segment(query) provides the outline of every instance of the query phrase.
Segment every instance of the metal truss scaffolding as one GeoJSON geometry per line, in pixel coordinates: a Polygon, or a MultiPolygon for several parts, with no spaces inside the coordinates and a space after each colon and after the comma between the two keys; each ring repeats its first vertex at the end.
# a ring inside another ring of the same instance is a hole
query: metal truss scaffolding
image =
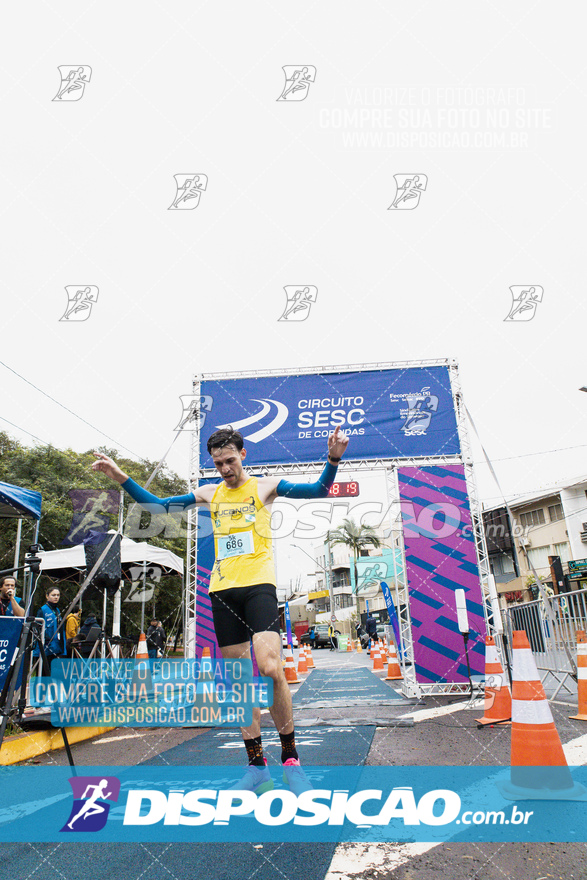
{"type": "MultiPolygon", "coordinates": [[[[349,472],[384,470],[389,504],[399,500],[397,467],[445,465],[463,465],[468,493],[479,573],[484,599],[485,620],[489,634],[493,634],[494,628],[489,597],[489,567],[480,507],[473,471],[473,464],[457,364],[454,359],[439,359],[401,362],[276,370],[253,371],[249,373],[228,373],[200,374],[193,379],[194,400],[199,400],[202,381],[219,381],[225,379],[348,372],[439,366],[448,367],[460,443],[462,454],[380,459],[344,459],[339,466],[339,475],[349,472]]],[[[414,662],[414,647],[405,574],[396,577],[396,597],[403,650],[401,659],[403,678],[402,693],[408,697],[421,697],[426,695],[465,694],[469,692],[469,682],[421,683],[416,681],[414,662]]],[[[186,656],[195,657],[196,601],[198,576],[197,571],[197,510],[193,509],[188,520],[185,625],[186,656]]],[[[202,420],[196,419],[191,444],[190,478],[193,489],[202,480],[218,476],[215,469],[200,467],[199,452],[199,438],[202,420]]],[[[309,463],[270,464],[262,469],[268,475],[306,475],[322,471],[324,464],[323,460],[309,463]]],[[[400,521],[401,546],[403,567],[405,573],[405,551],[400,521]]]]}

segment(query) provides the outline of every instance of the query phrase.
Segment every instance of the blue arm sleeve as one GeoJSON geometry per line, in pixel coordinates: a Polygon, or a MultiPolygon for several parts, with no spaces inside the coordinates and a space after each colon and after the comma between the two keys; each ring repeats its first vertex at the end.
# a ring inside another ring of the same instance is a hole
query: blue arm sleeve
{"type": "Polygon", "coordinates": [[[338,467],[327,462],[321,475],[317,482],[308,484],[298,483],[293,483],[282,479],[277,486],[277,495],[293,498],[302,499],[322,498],[327,496],[328,492],[334,481],[338,467]]]}
{"type": "Polygon", "coordinates": [[[122,488],[140,505],[158,505],[168,512],[171,505],[185,509],[196,503],[194,494],[191,492],[185,495],[168,497],[169,498],[159,498],[137,484],[132,478],[129,478],[121,484],[122,488]]]}

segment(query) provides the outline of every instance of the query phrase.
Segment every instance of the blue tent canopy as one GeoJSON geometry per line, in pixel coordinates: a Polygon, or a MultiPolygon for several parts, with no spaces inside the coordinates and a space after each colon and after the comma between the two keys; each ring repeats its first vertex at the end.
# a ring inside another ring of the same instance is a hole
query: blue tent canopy
{"type": "Polygon", "coordinates": [[[29,517],[39,520],[41,516],[41,494],[38,492],[17,487],[0,481],[0,517],[29,517]]]}

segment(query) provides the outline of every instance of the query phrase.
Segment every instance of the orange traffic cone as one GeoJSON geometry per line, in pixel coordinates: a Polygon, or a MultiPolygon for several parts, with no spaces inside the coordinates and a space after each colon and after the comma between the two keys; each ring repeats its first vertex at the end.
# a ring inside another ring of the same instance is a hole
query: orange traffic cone
{"type": "Polygon", "coordinates": [[[372,671],[376,671],[383,670],[384,668],[383,664],[379,650],[378,645],[375,645],[372,652],[373,664],[372,671]]]}
{"type": "Polygon", "coordinates": [[[351,637],[349,636],[347,640],[347,650],[346,648],[347,653],[353,651],[353,641],[351,637]]]}
{"type": "Polygon", "coordinates": [[[511,768],[510,782],[496,782],[503,797],[511,800],[530,799],[550,800],[582,798],[586,792],[583,786],[573,782],[562,746],[525,631],[514,631],[512,642],[513,652],[511,768]]]}
{"type": "Polygon", "coordinates": [[[211,656],[211,652],[210,648],[207,646],[203,648],[202,654],[202,658],[210,658],[211,656]]]}
{"type": "Polygon", "coordinates": [[[129,691],[130,698],[134,703],[144,699],[148,699],[152,695],[153,689],[151,670],[145,633],[141,632],[135,655],[135,663],[129,691]]]}
{"type": "Polygon", "coordinates": [[[383,665],[387,662],[387,650],[385,642],[381,641],[380,644],[380,652],[383,665]]]}
{"type": "Polygon", "coordinates": [[[485,667],[485,692],[484,713],[482,719],[475,719],[480,727],[492,724],[510,724],[512,716],[512,704],[510,691],[505,678],[504,671],[500,663],[494,638],[487,636],[485,642],[486,646],[485,667]]]}
{"type": "Polygon", "coordinates": [[[362,653],[363,649],[362,648],[360,635],[359,638],[357,640],[357,650],[356,648],[357,653],[362,653]]]}
{"type": "Polygon", "coordinates": [[[139,641],[137,647],[135,658],[137,660],[149,659],[147,646],[146,637],[145,633],[141,632],[140,634],[139,641]]]}
{"type": "Polygon", "coordinates": [[[587,636],[584,630],[576,630],[577,648],[577,662],[578,684],[578,715],[568,717],[577,720],[582,720],[587,721],[587,636]]]}
{"type": "Polygon", "coordinates": [[[297,677],[292,650],[288,645],[286,652],[285,677],[288,684],[295,683],[300,683],[300,679],[297,677]]]}
{"type": "Polygon", "coordinates": [[[306,662],[308,670],[315,668],[315,665],[312,656],[310,646],[307,644],[305,650],[306,662]]]}
{"type": "Polygon", "coordinates": [[[385,680],[397,680],[403,678],[398,660],[396,649],[393,643],[390,645],[389,654],[387,676],[385,680]]]}
{"type": "Polygon", "coordinates": [[[302,648],[299,653],[297,673],[300,674],[308,674],[308,669],[306,661],[305,652],[303,648],[302,648]]]}

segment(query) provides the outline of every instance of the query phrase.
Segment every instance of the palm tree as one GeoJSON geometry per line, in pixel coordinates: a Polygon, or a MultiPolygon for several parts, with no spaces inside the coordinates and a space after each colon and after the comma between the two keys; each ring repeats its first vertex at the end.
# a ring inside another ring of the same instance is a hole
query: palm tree
{"type": "Polygon", "coordinates": [[[326,537],[330,547],[340,544],[344,544],[352,551],[354,568],[355,590],[356,595],[358,582],[357,571],[357,557],[368,555],[366,549],[369,545],[376,549],[382,546],[382,542],[377,535],[374,528],[368,525],[357,525],[353,519],[349,518],[345,518],[341,527],[335,530],[328,532],[326,537]]]}

